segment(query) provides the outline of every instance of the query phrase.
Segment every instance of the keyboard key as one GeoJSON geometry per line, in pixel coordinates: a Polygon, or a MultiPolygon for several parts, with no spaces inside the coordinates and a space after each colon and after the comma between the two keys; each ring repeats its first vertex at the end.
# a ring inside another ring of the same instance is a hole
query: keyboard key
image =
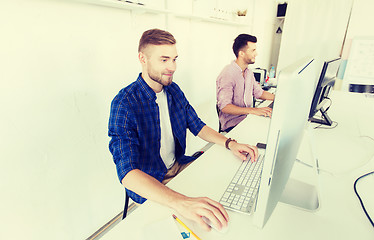
{"type": "Polygon", "coordinates": [[[233,208],[237,210],[241,209],[241,206],[237,205],[231,205],[231,208],[233,208]]]}
{"type": "Polygon", "coordinates": [[[220,201],[220,202],[222,205],[227,207],[230,206],[230,203],[225,201],[220,201]]]}

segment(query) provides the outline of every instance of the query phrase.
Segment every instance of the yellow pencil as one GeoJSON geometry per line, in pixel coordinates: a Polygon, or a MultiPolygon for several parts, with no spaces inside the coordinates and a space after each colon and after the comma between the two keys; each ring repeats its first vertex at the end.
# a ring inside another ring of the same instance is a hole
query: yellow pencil
{"type": "Polygon", "coordinates": [[[173,218],[177,221],[188,231],[193,235],[196,239],[201,240],[194,232],[191,231],[193,230],[191,230],[178,218],[173,214],[173,218]]]}

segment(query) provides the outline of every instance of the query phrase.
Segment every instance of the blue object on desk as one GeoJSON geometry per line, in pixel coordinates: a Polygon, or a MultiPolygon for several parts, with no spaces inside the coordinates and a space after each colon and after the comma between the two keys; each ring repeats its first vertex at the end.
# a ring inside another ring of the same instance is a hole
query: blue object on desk
{"type": "Polygon", "coordinates": [[[181,234],[183,238],[183,239],[187,239],[190,238],[190,233],[188,232],[189,233],[183,232],[181,232],[181,234]]]}

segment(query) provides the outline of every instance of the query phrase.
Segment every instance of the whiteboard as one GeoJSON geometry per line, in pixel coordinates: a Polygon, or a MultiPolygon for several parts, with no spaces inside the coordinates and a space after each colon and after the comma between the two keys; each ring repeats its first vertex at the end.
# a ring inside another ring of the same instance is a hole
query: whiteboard
{"type": "Polygon", "coordinates": [[[350,84],[355,84],[374,85],[374,36],[368,36],[366,37],[358,37],[353,39],[352,42],[351,49],[349,55],[346,69],[344,77],[344,80],[348,86],[350,84]]]}

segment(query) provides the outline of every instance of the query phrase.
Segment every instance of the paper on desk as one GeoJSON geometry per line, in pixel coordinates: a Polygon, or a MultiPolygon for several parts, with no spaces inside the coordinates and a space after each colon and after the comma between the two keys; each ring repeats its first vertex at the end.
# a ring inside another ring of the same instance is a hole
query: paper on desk
{"type": "Polygon", "coordinates": [[[365,100],[361,105],[360,107],[361,111],[358,111],[356,115],[355,115],[361,136],[367,136],[373,139],[374,139],[374,129],[373,125],[374,119],[374,100],[370,98],[365,98],[365,100]]]}
{"type": "Polygon", "coordinates": [[[177,239],[183,240],[181,233],[178,228],[174,219],[172,216],[169,217],[161,220],[150,224],[150,225],[145,226],[143,238],[145,240],[179,240],[177,239]]]}

